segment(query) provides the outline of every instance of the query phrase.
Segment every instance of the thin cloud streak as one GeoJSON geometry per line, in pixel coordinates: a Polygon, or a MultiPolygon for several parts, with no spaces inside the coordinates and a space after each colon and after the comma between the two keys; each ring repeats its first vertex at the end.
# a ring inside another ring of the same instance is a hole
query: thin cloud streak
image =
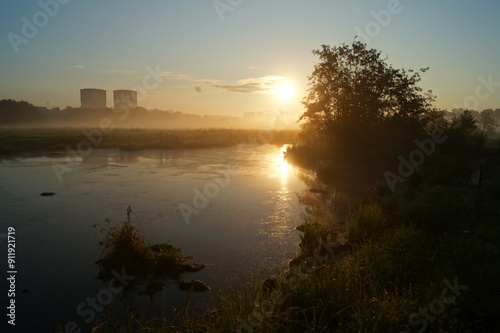
{"type": "Polygon", "coordinates": [[[109,70],[104,70],[100,71],[100,73],[109,74],[135,74],[139,73],[137,71],[127,70],[121,70],[107,69],[109,70]]]}
{"type": "Polygon", "coordinates": [[[172,72],[168,71],[162,71],[161,74],[162,77],[166,79],[179,80],[190,80],[197,81],[193,79],[188,75],[186,74],[172,72]]]}
{"type": "MultiPolygon", "coordinates": [[[[286,78],[282,76],[267,76],[252,78],[239,79],[233,84],[224,84],[217,80],[209,79],[196,79],[187,74],[179,73],[168,71],[162,71],[161,74],[162,78],[169,80],[183,80],[192,82],[196,84],[196,86],[201,85],[221,90],[225,92],[247,94],[273,94],[280,85],[286,78]]],[[[181,85],[174,87],[178,88],[193,88],[193,85],[181,85]]]]}
{"type": "Polygon", "coordinates": [[[212,80],[204,80],[204,84],[211,87],[220,89],[227,92],[249,94],[273,94],[276,90],[279,85],[285,78],[280,76],[264,76],[266,77],[252,78],[242,79],[238,80],[236,84],[222,84],[212,80]]]}

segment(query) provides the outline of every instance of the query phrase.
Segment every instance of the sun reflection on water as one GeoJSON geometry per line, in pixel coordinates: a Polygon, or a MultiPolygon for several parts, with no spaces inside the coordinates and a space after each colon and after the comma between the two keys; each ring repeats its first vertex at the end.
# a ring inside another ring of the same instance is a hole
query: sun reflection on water
{"type": "Polygon", "coordinates": [[[272,197],[271,201],[274,207],[272,212],[264,222],[267,226],[263,232],[271,236],[275,245],[290,241],[290,236],[294,227],[293,222],[297,217],[297,212],[292,208],[292,204],[294,196],[293,190],[290,187],[290,176],[292,176],[293,168],[284,158],[284,153],[289,145],[284,145],[279,150],[271,161],[273,177],[278,180],[276,189],[272,197]]]}
{"type": "Polygon", "coordinates": [[[282,190],[282,192],[284,187],[285,189],[288,182],[288,178],[291,166],[287,162],[284,157],[284,153],[285,153],[288,147],[288,145],[283,145],[280,149],[279,153],[277,157],[277,164],[280,172],[281,178],[280,176],[282,190]]]}

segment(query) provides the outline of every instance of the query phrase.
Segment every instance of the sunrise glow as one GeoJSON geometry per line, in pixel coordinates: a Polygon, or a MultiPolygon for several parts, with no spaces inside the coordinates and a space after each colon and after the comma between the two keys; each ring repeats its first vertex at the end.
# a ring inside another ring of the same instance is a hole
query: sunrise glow
{"type": "Polygon", "coordinates": [[[278,101],[281,103],[289,103],[293,102],[296,98],[297,93],[296,88],[292,81],[288,80],[282,80],[276,87],[273,92],[276,96],[278,101]]]}

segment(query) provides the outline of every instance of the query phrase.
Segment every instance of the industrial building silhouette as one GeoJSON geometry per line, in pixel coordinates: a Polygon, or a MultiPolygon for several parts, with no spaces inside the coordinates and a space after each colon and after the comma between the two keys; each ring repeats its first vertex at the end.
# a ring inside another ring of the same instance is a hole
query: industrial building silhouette
{"type": "Polygon", "coordinates": [[[137,91],[129,90],[114,90],[113,93],[114,107],[115,109],[124,107],[127,108],[137,108],[137,91]]]}
{"type": "Polygon", "coordinates": [[[106,91],[101,89],[89,88],[81,89],[80,92],[81,104],[81,108],[92,108],[90,109],[99,108],[106,108],[106,91]]]}
{"type": "MultiPolygon", "coordinates": [[[[106,108],[106,90],[93,88],[85,88],[80,90],[81,108],[88,109],[97,109],[106,108]]],[[[120,108],[137,108],[137,91],[129,90],[113,90],[113,101],[115,109],[120,108]]]]}

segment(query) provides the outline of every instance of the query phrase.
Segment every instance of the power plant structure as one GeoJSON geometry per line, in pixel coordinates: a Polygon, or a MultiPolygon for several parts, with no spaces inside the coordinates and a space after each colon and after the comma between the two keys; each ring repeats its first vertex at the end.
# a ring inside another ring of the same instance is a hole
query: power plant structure
{"type": "Polygon", "coordinates": [[[97,109],[102,108],[106,108],[106,90],[101,89],[89,88],[81,89],[80,90],[81,104],[81,108],[97,109]]]}
{"type": "Polygon", "coordinates": [[[114,107],[115,109],[122,108],[127,108],[132,109],[137,108],[137,91],[129,90],[114,90],[113,93],[114,107]]]}
{"type": "MultiPolygon", "coordinates": [[[[93,88],[86,88],[80,89],[81,107],[83,109],[101,109],[106,108],[107,99],[106,98],[106,90],[93,88]]],[[[128,108],[130,109],[137,108],[137,91],[131,90],[113,90],[113,96],[114,108],[128,108]]]]}

